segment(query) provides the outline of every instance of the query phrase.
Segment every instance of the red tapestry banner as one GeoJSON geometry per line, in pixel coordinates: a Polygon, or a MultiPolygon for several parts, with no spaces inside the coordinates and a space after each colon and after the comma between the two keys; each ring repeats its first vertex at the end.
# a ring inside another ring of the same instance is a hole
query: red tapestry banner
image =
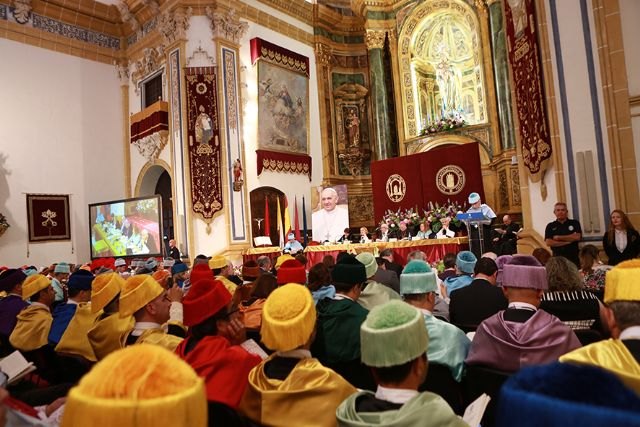
{"type": "Polygon", "coordinates": [[[534,0],[503,1],[505,13],[506,33],[509,63],[513,76],[517,114],[519,122],[519,134],[524,164],[529,171],[532,181],[537,182],[543,178],[545,170],[550,166],[552,152],[546,112],[538,43],[536,36],[536,25],[534,0]]]}
{"type": "Polygon", "coordinates": [[[477,142],[458,145],[447,145],[422,153],[372,162],[371,167],[375,221],[381,220],[387,210],[397,211],[417,208],[419,216],[426,209],[429,202],[443,204],[449,200],[464,206],[470,193],[477,191],[484,200],[484,194],[479,149],[477,142]]]}
{"type": "Polygon", "coordinates": [[[223,207],[223,199],[221,171],[221,144],[219,134],[219,119],[217,103],[216,71],[215,67],[194,67],[185,69],[186,91],[188,122],[187,127],[189,144],[188,145],[191,196],[193,212],[201,216],[208,224],[217,212],[221,211],[223,207]]]}
{"type": "Polygon", "coordinates": [[[26,194],[28,226],[29,234],[28,238],[30,243],[64,240],[71,240],[70,232],[69,195],[56,195],[26,194]]]}
{"type": "Polygon", "coordinates": [[[286,172],[290,173],[308,175],[309,181],[311,181],[312,165],[311,157],[307,155],[293,154],[263,150],[256,150],[257,156],[257,175],[259,176],[262,172],[265,169],[277,172],[286,172]]]}
{"type": "Polygon", "coordinates": [[[260,59],[280,66],[292,71],[303,75],[309,78],[309,59],[305,56],[299,54],[259,38],[254,38],[250,40],[251,59],[253,66],[260,59]]]}

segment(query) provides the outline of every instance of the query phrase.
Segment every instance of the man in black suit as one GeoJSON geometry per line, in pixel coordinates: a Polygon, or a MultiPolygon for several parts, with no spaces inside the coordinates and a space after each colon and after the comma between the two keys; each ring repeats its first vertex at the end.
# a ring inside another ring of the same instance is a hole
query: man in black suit
{"type": "Polygon", "coordinates": [[[174,239],[170,239],[169,242],[169,258],[171,258],[177,261],[180,261],[181,255],[179,250],[176,245],[176,243],[174,239]]]}
{"type": "Polygon", "coordinates": [[[496,286],[496,279],[498,269],[496,263],[492,259],[483,257],[478,260],[474,269],[474,279],[469,286],[453,291],[450,296],[449,314],[451,322],[465,331],[474,330],[484,320],[490,317],[498,312],[507,308],[508,302],[503,294],[502,290],[496,286]]]}
{"type": "Polygon", "coordinates": [[[493,240],[494,249],[497,255],[511,255],[517,252],[517,234],[520,230],[520,225],[512,221],[510,214],[503,215],[503,224],[500,228],[496,228],[494,232],[496,235],[493,240]]]}
{"type": "Polygon", "coordinates": [[[385,249],[380,252],[380,257],[386,261],[385,264],[386,269],[394,271],[399,278],[402,272],[403,268],[402,266],[394,262],[394,255],[392,249],[385,249]]]}
{"type": "Polygon", "coordinates": [[[377,282],[389,287],[398,293],[400,292],[399,278],[397,274],[393,271],[386,269],[386,263],[387,261],[379,257],[376,257],[376,261],[378,265],[378,269],[374,275],[371,279],[377,282]]]}

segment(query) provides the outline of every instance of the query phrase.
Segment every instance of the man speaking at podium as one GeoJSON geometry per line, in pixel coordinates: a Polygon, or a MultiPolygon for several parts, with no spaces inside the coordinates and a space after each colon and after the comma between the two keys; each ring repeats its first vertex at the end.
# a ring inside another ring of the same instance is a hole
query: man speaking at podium
{"type": "Polygon", "coordinates": [[[485,219],[491,220],[491,224],[483,224],[483,246],[482,250],[478,245],[472,245],[472,240],[479,240],[478,231],[477,227],[472,227],[468,230],[470,242],[470,249],[479,259],[482,255],[482,252],[492,251],[491,232],[491,226],[496,217],[496,215],[492,209],[486,204],[482,204],[480,196],[477,192],[473,192],[468,196],[468,201],[471,206],[465,213],[481,213],[485,219]]]}

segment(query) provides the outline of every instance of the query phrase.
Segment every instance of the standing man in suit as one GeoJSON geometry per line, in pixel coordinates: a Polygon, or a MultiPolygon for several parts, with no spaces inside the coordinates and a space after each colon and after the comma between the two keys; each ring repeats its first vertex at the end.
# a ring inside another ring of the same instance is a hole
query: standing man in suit
{"type": "Polygon", "coordinates": [[[177,261],[179,261],[181,257],[180,250],[176,247],[176,243],[174,239],[170,239],[169,242],[169,257],[177,261]]]}

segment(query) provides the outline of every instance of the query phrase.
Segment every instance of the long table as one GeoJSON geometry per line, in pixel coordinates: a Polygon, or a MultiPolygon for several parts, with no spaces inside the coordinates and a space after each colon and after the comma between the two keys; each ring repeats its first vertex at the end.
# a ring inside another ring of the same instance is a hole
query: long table
{"type": "Polygon", "coordinates": [[[431,263],[441,260],[445,254],[451,252],[456,253],[462,250],[468,249],[468,237],[458,237],[447,239],[432,239],[405,241],[387,242],[376,242],[360,244],[341,244],[327,245],[307,246],[304,251],[307,261],[307,269],[318,263],[327,255],[331,255],[335,258],[338,253],[345,251],[356,254],[364,252],[370,252],[377,256],[380,251],[387,248],[392,249],[394,256],[394,262],[402,265],[406,264],[408,254],[416,250],[422,251],[427,255],[427,260],[431,263]]]}
{"type": "Polygon", "coordinates": [[[271,262],[275,263],[275,259],[283,253],[279,247],[261,247],[255,248],[251,247],[242,252],[243,258],[243,263],[244,263],[250,260],[257,260],[260,256],[265,255],[269,256],[273,261],[271,262]]]}

